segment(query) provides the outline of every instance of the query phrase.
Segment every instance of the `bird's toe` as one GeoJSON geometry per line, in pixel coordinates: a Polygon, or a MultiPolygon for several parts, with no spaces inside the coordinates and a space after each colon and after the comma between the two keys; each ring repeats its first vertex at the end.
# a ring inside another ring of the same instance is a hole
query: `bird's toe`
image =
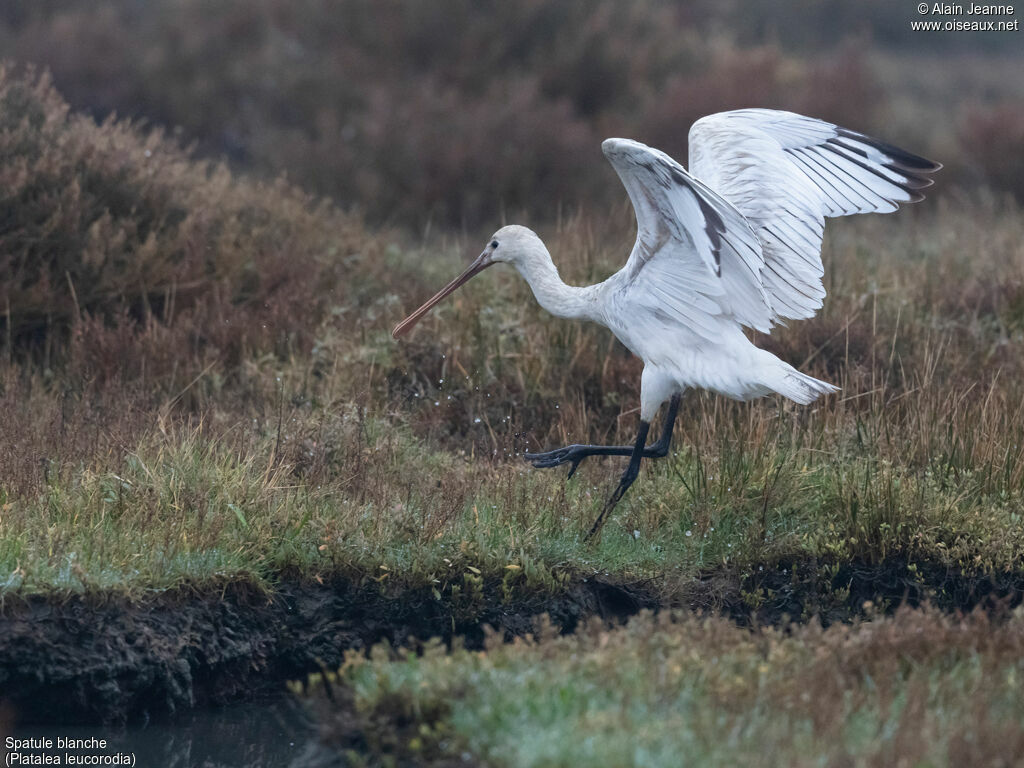
{"type": "Polygon", "coordinates": [[[536,468],[548,468],[560,465],[565,460],[558,458],[539,458],[531,460],[532,465],[536,468]]]}
{"type": "Polygon", "coordinates": [[[566,458],[577,446],[568,446],[543,453],[525,453],[524,456],[527,460],[532,462],[543,461],[564,461],[566,458]]]}
{"type": "Polygon", "coordinates": [[[527,453],[523,455],[536,468],[553,468],[569,462],[573,463],[568,476],[572,477],[582,460],[588,455],[584,451],[584,446],[572,445],[542,453],[527,453]]]}

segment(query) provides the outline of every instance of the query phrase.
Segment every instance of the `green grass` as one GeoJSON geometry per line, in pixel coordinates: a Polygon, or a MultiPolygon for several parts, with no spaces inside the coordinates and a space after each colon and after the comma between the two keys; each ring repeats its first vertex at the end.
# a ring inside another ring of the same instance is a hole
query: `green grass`
{"type": "Polygon", "coordinates": [[[724,766],[1018,765],[1024,741],[1022,696],[1024,625],[1020,616],[994,626],[982,614],[954,620],[934,611],[902,611],[889,618],[824,630],[812,625],[750,632],[722,619],[641,615],[619,630],[595,623],[571,636],[561,636],[541,624],[536,637],[506,645],[494,637],[485,651],[451,650],[432,644],[421,654],[377,648],[368,656],[352,653],[339,672],[315,676],[306,698],[320,713],[326,740],[348,754],[353,765],[363,765],[368,753],[380,764],[442,764],[466,752],[488,766],[724,766]],[[344,694],[334,706],[323,698],[324,685],[337,690],[344,694]]]}
{"type": "Polygon", "coordinates": [[[567,483],[563,471],[537,472],[518,459],[475,461],[417,438],[402,420],[312,409],[303,419],[295,415],[283,438],[271,421],[261,433],[242,427],[213,436],[205,426],[156,431],[116,457],[116,467],[57,470],[36,495],[3,498],[0,581],[4,588],[35,592],[117,589],[129,592],[240,578],[269,586],[284,573],[305,577],[345,575],[359,582],[377,580],[385,590],[432,586],[443,596],[476,577],[501,583],[510,591],[556,591],[595,574],[625,581],[650,580],[672,600],[700,573],[730,565],[740,571],[782,560],[818,556],[841,562],[855,558],[880,561],[891,555],[947,564],[970,572],[988,573],[1017,570],[1023,553],[1018,492],[1005,472],[938,453],[922,467],[900,462],[857,440],[857,432],[881,425],[857,420],[849,433],[830,434],[820,415],[805,416],[770,404],[736,407],[716,416],[714,403],[704,398],[687,409],[708,419],[708,444],[693,446],[684,435],[672,457],[650,466],[597,542],[585,544],[581,536],[601,506],[617,464],[593,462],[567,483]],[[303,466],[319,450],[332,454],[325,468],[303,466]],[[754,440],[750,433],[752,418],[759,427],[754,440]]]}

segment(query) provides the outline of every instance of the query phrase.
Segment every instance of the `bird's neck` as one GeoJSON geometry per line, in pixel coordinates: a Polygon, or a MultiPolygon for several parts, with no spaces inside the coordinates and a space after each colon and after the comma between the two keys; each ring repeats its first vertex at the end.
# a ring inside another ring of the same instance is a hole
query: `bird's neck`
{"type": "Polygon", "coordinates": [[[518,270],[530,286],[539,304],[548,312],[558,317],[567,318],[594,319],[595,300],[593,286],[583,287],[576,287],[565,284],[560,277],[558,271],[546,249],[541,246],[543,253],[538,253],[537,257],[529,259],[517,265],[518,270]]]}

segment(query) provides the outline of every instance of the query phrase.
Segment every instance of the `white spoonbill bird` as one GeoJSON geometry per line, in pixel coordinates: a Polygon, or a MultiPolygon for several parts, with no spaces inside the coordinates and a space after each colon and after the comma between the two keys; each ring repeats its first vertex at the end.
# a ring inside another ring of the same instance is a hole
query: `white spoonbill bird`
{"type": "Polygon", "coordinates": [[[614,138],[603,141],[602,149],[623,182],[636,213],[639,234],[625,266],[602,283],[581,288],[564,284],[542,240],[527,227],[512,225],[499,228],[469,268],[393,329],[394,338],[410,330],[432,307],[479,272],[498,262],[512,264],[529,284],[539,304],[555,316],[593,321],[607,326],[624,345],[643,360],[639,430],[634,446],[571,445],[544,453],[526,455],[536,468],[571,464],[569,477],[588,455],[630,456],[629,464],[587,537],[593,536],[638,475],[641,459],[666,456],[681,395],[688,388],[701,387],[741,401],[775,392],[804,405],[838,388],[802,373],[749,340],[743,327],[766,333],[779,321],[813,317],[825,297],[820,252],[825,218],[862,213],[895,211],[900,203],[917,202],[941,165],[854,131],[794,113],[765,109],[746,109],[709,115],[695,122],[689,133],[689,172],[667,154],[633,140],[614,138]],[[670,402],[660,440],[646,445],[651,420],[665,400],[670,402]]]}

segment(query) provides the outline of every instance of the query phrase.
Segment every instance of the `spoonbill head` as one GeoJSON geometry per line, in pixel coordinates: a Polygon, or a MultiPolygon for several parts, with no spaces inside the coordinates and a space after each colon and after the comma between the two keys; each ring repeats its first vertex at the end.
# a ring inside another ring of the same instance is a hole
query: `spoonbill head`
{"type": "Polygon", "coordinates": [[[437,304],[482,271],[498,263],[507,263],[517,268],[524,275],[542,272],[546,263],[554,267],[550,255],[539,236],[529,228],[519,225],[508,225],[497,230],[489,239],[484,249],[467,268],[394,328],[392,335],[397,338],[407,333],[437,304]]]}
{"type": "Polygon", "coordinates": [[[629,464],[587,536],[593,536],[637,477],[642,459],[666,456],[682,393],[697,386],[740,401],[777,393],[804,405],[838,388],[804,374],[751,342],[743,328],[768,333],[777,322],[814,316],[825,298],[820,252],[825,218],[897,210],[900,203],[918,202],[940,165],[865,135],[783,110],[751,109],[714,114],[697,121],[689,132],[689,172],[665,153],[629,139],[607,139],[601,147],[624,184],[637,217],[637,238],[625,266],[599,285],[579,287],[564,284],[541,238],[524,226],[501,227],[467,269],[393,329],[396,338],[408,331],[436,304],[483,270],[500,261],[514,266],[528,283],[541,306],[556,316],[596,321],[608,327],[622,343],[643,360],[638,434],[633,446],[573,445],[525,457],[540,468],[570,464],[569,477],[588,456],[629,456],[629,464]],[[651,420],[665,401],[670,402],[660,439],[647,446],[651,420]]]}

